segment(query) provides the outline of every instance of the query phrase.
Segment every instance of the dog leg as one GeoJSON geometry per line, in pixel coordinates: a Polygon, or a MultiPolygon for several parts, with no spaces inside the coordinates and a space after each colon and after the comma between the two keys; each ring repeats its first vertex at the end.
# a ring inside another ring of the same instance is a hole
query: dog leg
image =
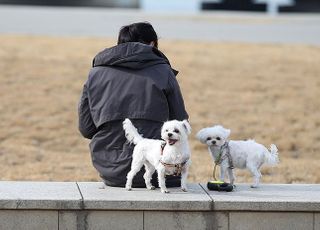
{"type": "Polygon", "coordinates": [[[228,168],[228,170],[227,168],[228,172],[230,183],[231,184],[233,185],[235,180],[235,177],[232,169],[228,168]]]}
{"type": "Polygon", "coordinates": [[[129,191],[132,189],[132,181],[134,177],[139,171],[141,168],[143,164],[143,162],[134,162],[134,160],[131,166],[131,170],[127,175],[127,180],[125,188],[129,191]]]}
{"type": "Polygon", "coordinates": [[[186,183],[187,185],[188,168],[189,165],[185,165],[185,166],[182,171],[181,174],[181,190],[185,192],[187,192],[187,188],[186,183]]]}
{"type": "Polygon", "coordinates": [[[220,180],[223,181],[224,181],[225,177],[225,173],[226,169],[225,169],[224,165],[221,164],[220,167],[220,180]]]}
{"type": "Polygon", "coordinates": [[[254,166],[251,165],[247,166],[249,170],[250,170],[253,175],[254,179],[254,183],[249,187],[253,188],[257,188],[259,186],[259,182],[261,177],[262,176],[260,172],[255,166],[254,166]]]}
{"type": "Polygon", "coordinates": [[[156,189],[154,188],[156,187],[152,186],[151,182],[152,176],[155,170],[155,169],[149,162],[145,162],[144,167],[145,165],[145,172],[144,176],[145,182],[147,189],[152,190],[156,189]]]}
{"type": "Polygon", "coordinates": [[[169,193],[169,192],[166,187],[165,182],[165,168],[163,166],[159,165],[157,169],[158,177],[159,186],[161,190],[162,193],[169,193]]]}

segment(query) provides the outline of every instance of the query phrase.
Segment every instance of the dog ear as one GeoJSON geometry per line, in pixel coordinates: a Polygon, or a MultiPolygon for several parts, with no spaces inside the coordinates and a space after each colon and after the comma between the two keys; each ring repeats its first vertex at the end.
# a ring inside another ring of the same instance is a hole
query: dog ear
{"type": "Polygon", "coordinates": [[[186,132],[188,135],[191,134],[191,127],[188,121],[187,120],[183,120],[182,122],[184,129],[185,127],[186,132]]]}
{"type": "Polygon", "coordinates": [[[206,131],[205,130],[207,129],[201,129],[196,135],[196,137],[201,143],[206,144],[206,133],[205,135],[206,131]]]}
{"type": "Polygon", "coordinates": [[[231,130],[229,129],[225,129],[226,138],[227,137],[229,137],[231,132],[231,130]]]}

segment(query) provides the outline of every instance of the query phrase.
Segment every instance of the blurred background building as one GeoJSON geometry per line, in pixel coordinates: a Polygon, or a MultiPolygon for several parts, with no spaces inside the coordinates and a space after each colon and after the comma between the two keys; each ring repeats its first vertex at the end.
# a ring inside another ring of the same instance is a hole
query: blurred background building
{"type": "Polygon", "coordinates": [[[209,1],[204,0],[202,4],[202,9],[209,10],[224,10],[247,11],[266,11],[268,4],[274,4],[279,6],[279,11],[282,12],[320,12],[320,0],[222,0],[216,3],[209,1]]]}
{"type": "Polygon", "coordinates": [[[320,0],[160,0],[162,1],[156,0],[0,0],[0,4],[23,5],[35,5],[58,6],[81,6],[104,7],[112,7],[135,8],[141,8],[147,11],[159,11],[163,10],[170,11],[174,10],[190,12],[194,11],[207,10],[248,11],[268,11],[276,9],[276,11],[283,12],[320,12],[320,0]]]}

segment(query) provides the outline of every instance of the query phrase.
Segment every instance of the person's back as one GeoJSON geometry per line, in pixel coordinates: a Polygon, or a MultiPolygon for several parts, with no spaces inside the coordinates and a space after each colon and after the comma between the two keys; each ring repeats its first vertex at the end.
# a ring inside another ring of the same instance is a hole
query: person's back
{"type": "MultiPolygon", "coordinates": [[[[148,138],[159,139],[161,127],[164,121],[175,119],[182,120],[188,118],[178,84],[173,71],[167,58],[154,46],[134,41],[125,41],[112,48],[106,49],[96,55],[93,62],[93,67],[89,74],[88,80],[85,85],[79,107],[79,128],[81,133],[86,137],[91,139],[90,148],[93,164],[107,185],[114,186],[124,186],[126,179],[126,175],[130,168],[133,146],[127,143],[122,128],[122,121],[126,118],[130,118],[143,136],[148,138]]],[[[133,185],[137,187],[145,186],[142,176],[144,172],[140,172],[135,178],[133,185]]],[[[169,187],[171,181],[173,186],[179,186],[179,178],[168,178],[169,187]]],[[[121,31],[118,38],[120,39],[121,31]]]]}

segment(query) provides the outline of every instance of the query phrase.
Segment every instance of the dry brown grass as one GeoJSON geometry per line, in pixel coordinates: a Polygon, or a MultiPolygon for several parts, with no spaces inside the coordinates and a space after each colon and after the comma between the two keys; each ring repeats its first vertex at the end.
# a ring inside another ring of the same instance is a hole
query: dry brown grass
{"type": "MultiPolygon", "coordinates": [[[[280,150],[281,162],[277,168],[263,168],[263,182],[284,183],[320,183],[319,165],[320,161],[320,48],[301,45],[266,45],[235,43],[200,43],[181,41],[160,41],[160,47],[170,59],[174,67],[180,70],[179,79],[193,128],[191,140],[193,162],[190,175],[190,181],[204,182],[210,178],[212,167],[211,160],[205,147],[195,140],[194,135],[200,128],[220,123],[232,130],[231,139],[255,138],[259,142],[266,145],[273,143],[277,144],[280,150]]],[[[91,164],[90,156],[88,152],[88,141],[82,138],[77,130],[77,106],[79,95],[91,64],[92,57],[103,48],[114,44],[113,40],[90,38],[63,38],[1,35],[0,40],[0,151],[0,180],[7,180],[95,181],[99,179],[91,164]]],[[[238,182],[251,181],[250,175],[244,171],[238,171],[238,182]]]]}

